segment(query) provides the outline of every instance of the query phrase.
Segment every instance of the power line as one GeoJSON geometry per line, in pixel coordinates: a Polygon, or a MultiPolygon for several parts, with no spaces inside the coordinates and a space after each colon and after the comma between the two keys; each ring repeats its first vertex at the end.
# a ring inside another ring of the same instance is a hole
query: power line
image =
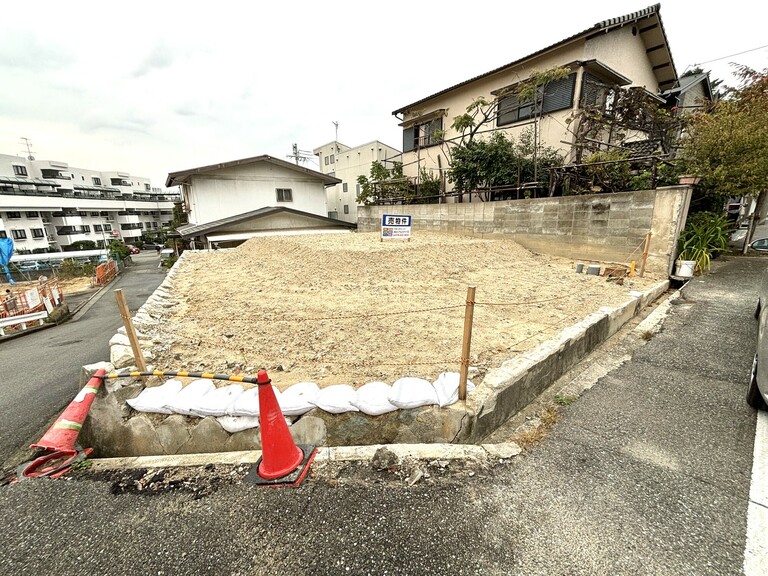
{"type": "Polygon", "coordinates": [[[732,54],[707,61],[692,64],[688,67],[696,66],[700,66],[706,64],[733,57],[763,49],[768,48],[768,44],[759,47],[732,54]]]}

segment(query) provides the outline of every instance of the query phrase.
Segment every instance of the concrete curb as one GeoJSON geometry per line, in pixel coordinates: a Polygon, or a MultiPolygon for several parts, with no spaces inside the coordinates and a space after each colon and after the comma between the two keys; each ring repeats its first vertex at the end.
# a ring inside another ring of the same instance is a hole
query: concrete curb
{"type": "MultiPolygon", "coordinates": [[[[380,449],[384,448],[395,455],[400,462],[407,460],[473,460],[510,459],[520,454],[522,450],[515,442],[497,444],[461,445],[440,443],[434,444],[405,444],[354,446],[320,447],[314,462],[353,462],[370,461],[380,449]]],[[[202,466],[210,464],[228,465],[255,464],[263,453],[259,450],[252,451],[225,452],[154,456],[93,459],[93,470],[186,467],[202,466]]]]}

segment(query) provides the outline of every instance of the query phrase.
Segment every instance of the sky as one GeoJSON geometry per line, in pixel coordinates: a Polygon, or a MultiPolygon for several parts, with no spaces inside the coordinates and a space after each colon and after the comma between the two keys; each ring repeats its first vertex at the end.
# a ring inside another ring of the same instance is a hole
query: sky
{"type": "MultiPolygon", "coordinates": [[[[0,52],[0,154],[28,155],[22,137],[29,139],[36,159],[66,161],[70,166],[105,171],[116,170],[151,178],[154,187],[163,187],[169,172],[264,154],[287,160],[294,144],[306,152],[336,139],[352,147],[376,140],[400,149],[403,134],[391,112],[419,99],[523,57],[606,20],[647,8],[649,0],[515,2],[488,0],[481,3],[456,1],[320,2],[171,1],[93,2],[88,0],[66,3],[39,0],[4,4],[0,52]]],[[[768,68],[768,36],[765,32],[768,4],[744,0],[716,4],[687,0],[661,0],[661,14],[678,75],[697,64],[728,84],[735,84],[731,62],[761,70],[768,68]]],[[[314,156],[303,166],[319,169],[314,156]]]]}

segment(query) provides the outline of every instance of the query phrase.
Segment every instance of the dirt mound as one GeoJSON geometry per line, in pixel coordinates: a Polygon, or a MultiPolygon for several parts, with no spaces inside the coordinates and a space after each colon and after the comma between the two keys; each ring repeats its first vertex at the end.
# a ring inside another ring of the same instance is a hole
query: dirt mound
{"type": "Polygon", "coordinates": [[[482,372],[538,344],[603,306],[617,305],[627,300],[629,291],[651,285],[652,279],[626,279],[621,286],[603,277],[575,274],[575,262],[532,254],[510,239],[491,239],[419,233],[409,242],[380,242],[378,234],[307,235],[254,238],[231,251],[188,253],[173,283],[179,305],[169,309],[156,336],[162,343],[154,361],[159,368],[221,371],[252,371],[265,366],[276,384],[282,387],[307,379],[323,384],[346,383],[360,385],[373,379],[391,382],[405,374],[433,379],[442,371],[458,371],[459,367],[467,286],[477,287],[471,363],[482,372]]]}

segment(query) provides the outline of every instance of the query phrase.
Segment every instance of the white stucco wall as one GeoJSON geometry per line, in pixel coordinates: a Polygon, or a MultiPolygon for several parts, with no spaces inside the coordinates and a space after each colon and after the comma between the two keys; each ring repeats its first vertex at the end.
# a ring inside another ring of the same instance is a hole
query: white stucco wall
{"type": "Polygon", "coordinates": [[[197,224],[202,224],[266,207],[281,206],[326,217],[326,200],[324,187],[320,180],[264,161],[225,168],[219,170],[191,176],[191,184],[188,194],[189,222],[197,224]],[[276,188],[290,188],[292,192],[292,202],[277,202],[276,188]]]}

